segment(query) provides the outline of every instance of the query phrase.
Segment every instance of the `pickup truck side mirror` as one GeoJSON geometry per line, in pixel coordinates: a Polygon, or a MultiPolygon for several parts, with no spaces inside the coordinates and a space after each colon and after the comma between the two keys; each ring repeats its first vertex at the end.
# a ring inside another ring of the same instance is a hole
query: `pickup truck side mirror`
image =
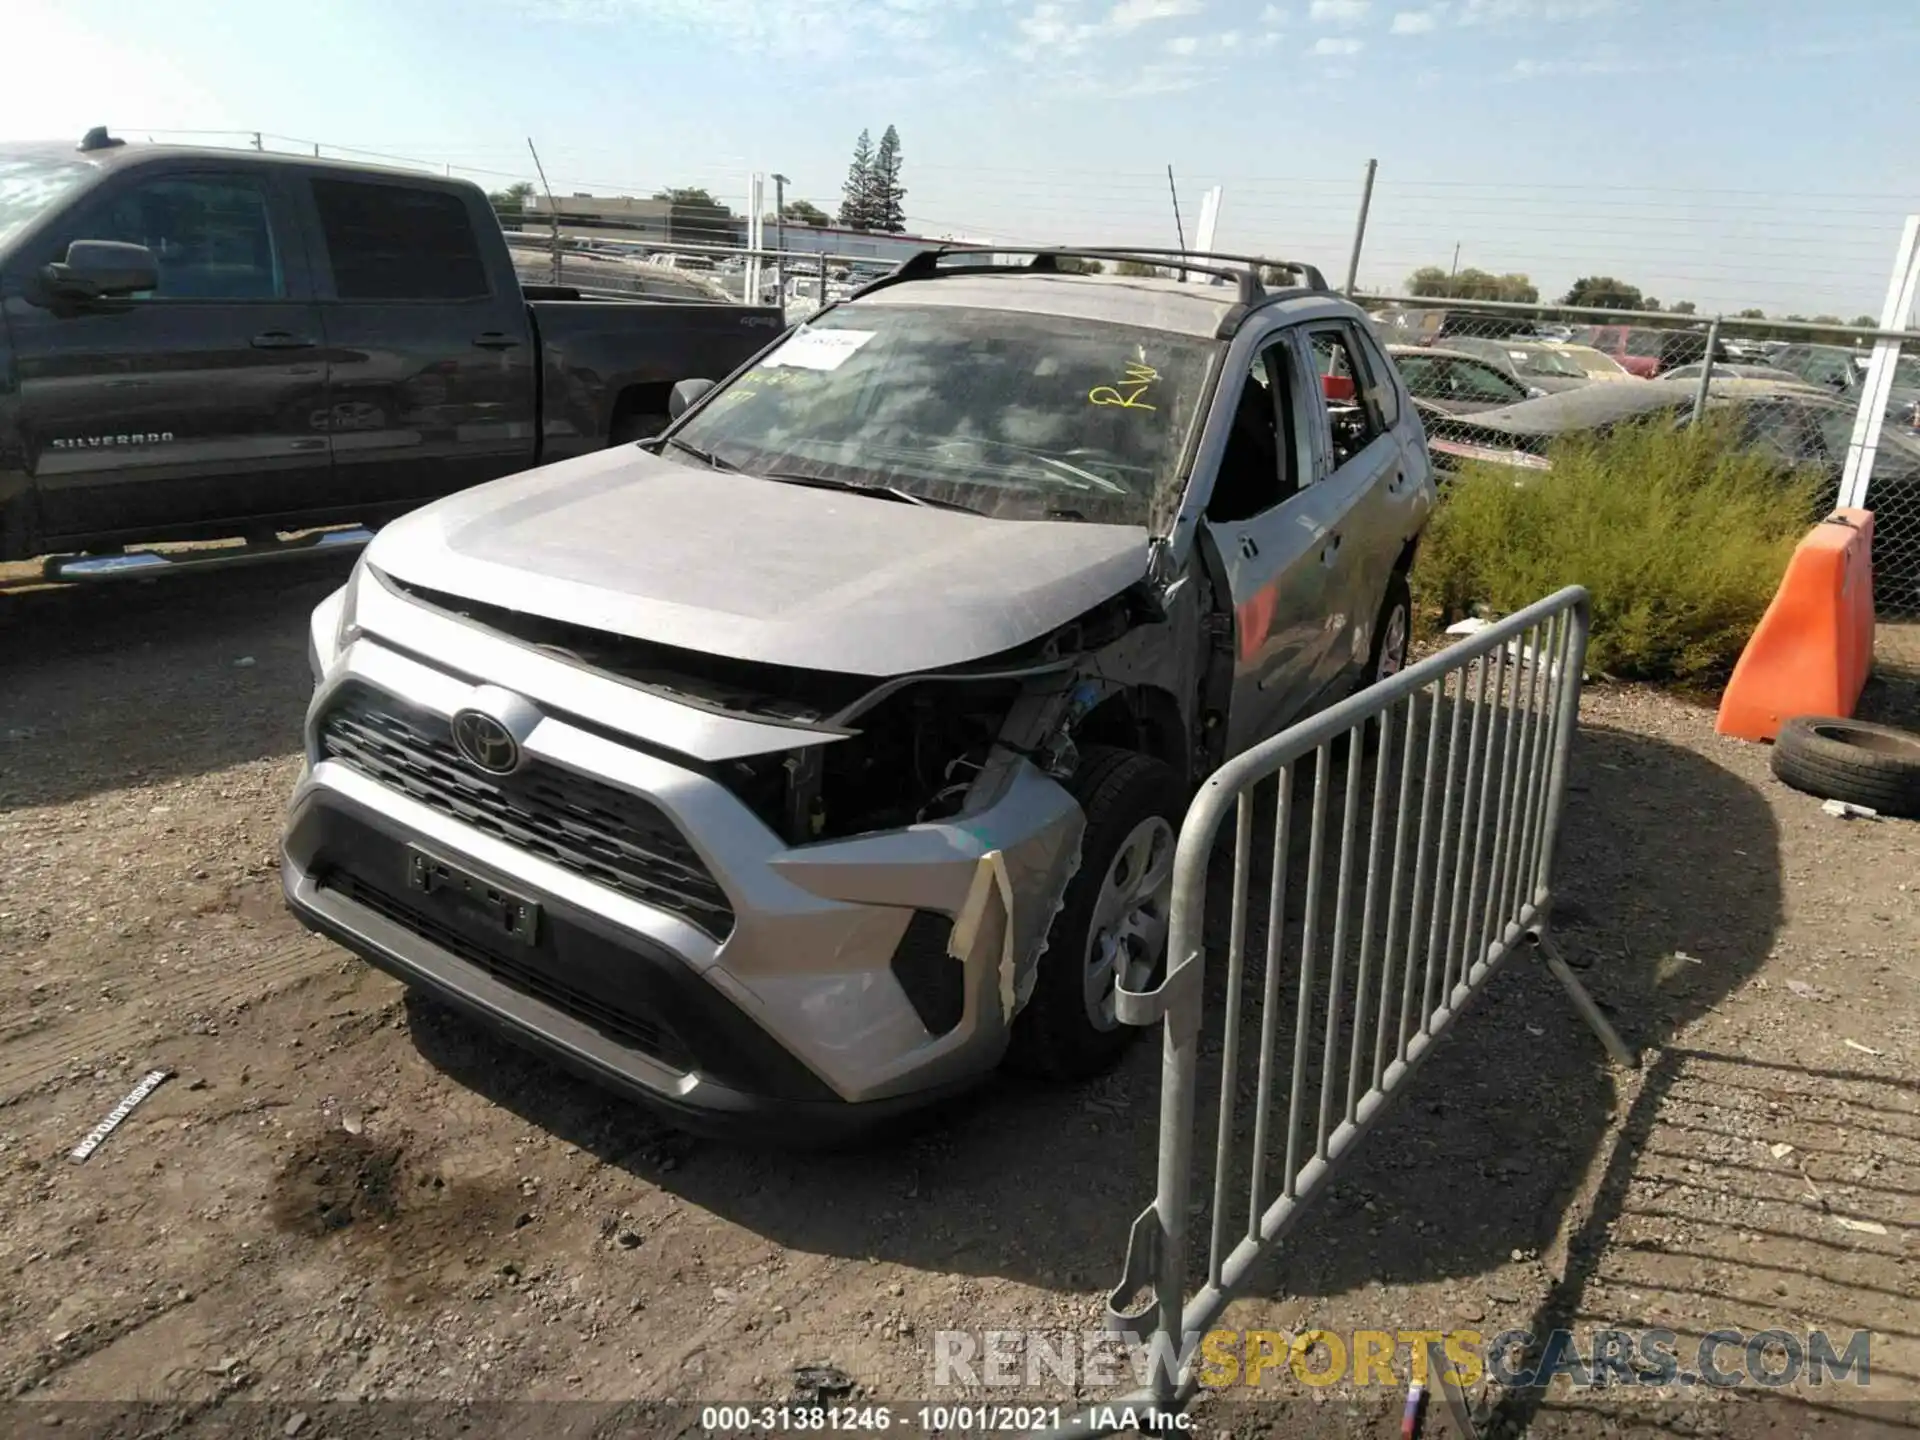
{"type": "Polygon", "coordinates": [[[45,265],[41,275],[53,293],[63,298],[84,299],[124,296],[157,288],[159,282],[157,260],[149,248],[143,245],[103,240],[76,240],[70,244],[64,261],[45,265]]]}
{"type": "Polygon", "coordinates": [[[668,406],[669,418],[676,420],[715,387],[715,382],[709,379],[688,379],[675,383],[670,392],[668,406]]]}

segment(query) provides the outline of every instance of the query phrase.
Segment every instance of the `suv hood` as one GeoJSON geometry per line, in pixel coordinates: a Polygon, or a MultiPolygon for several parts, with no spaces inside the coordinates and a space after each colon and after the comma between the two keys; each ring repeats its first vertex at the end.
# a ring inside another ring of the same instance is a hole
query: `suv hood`
{"type": "Polygon", "coordinates": [[[973,662],[1033,640],[1129,587],[1148,572],[1147,529],[1063,521],[1010,521],[685,466],[624,445],[477,487],[416,510],[382,530],[367,551],[367,563],[400,583],[635,639],[753,662],[882,677],[973,662]]]}

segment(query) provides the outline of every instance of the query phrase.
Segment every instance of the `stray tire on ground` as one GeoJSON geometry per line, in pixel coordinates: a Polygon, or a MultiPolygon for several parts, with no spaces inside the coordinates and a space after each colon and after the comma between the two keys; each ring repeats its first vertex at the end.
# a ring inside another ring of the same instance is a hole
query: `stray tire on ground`
{"type": "Polygon", "coordinates": [[[1883,725],[1832,717],[1795,717],[1782,726],[1772,754],[1772,772],[1786,784],[1810,794],[1864,806],[1886,815],[1920,819],[1920,735],[1883,725]]]}

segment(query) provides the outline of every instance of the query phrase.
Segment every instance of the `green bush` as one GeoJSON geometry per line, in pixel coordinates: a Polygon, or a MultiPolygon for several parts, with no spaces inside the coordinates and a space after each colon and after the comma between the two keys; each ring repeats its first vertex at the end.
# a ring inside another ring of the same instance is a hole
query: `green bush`
{"type": "Polygon", "coordinates": [[[1471,461],[1447,487],[1421,548],[1413,579],[1417,608],[1444,621],[1480,608],[1507,614],[1570,583],[1587,586],[1593,600],[1588,669],[1613,676],[1702,687],[1724,680],[1774,594],[1794,547],[1818,517],[1822,493],[1831,483],[1813,472],[1783,473],[1778,461],[1734,445],[1728,424],[1718,420],[1685,430],[1652,422],[1619,427],[1604,436],[1577,435],[1553,444],[1545,473],[1471,461]]]}

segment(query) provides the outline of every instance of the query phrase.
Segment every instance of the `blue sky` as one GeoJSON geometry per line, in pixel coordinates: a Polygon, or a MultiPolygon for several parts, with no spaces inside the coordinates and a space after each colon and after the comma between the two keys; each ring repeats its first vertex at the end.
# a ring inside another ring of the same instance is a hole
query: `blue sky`
{"type": "Polygon", "coordinates": [[[535,137],[556,190],[643,193],[668,185],[703,185],[743,206],[749,173],[784,171],[797,194],[832,208],[856,132],[899,126],[913,229],[1015,240],[1174,241],[1164,167],[1173,164],[1190,232],[1206,187],[1224,187],[1219,245],[1306,258],[1343,275],[1365,160],[1381,164],[1361,284],[1390,290],[1424,262],[1525,271],[1554,294],[1580,273],[1612,272],[1660,297],[1721,309],[1878,314],[1903,214],[1920,209],[1919,4],[1912,0],[955,0],[322,0],[322,4],[8,0],[8,81],[0,90],[0,139],[71,137],[100,122],[126,134],[252,131],[446,165],[491,185],[531,177],[524,137],[535,137]]]}

